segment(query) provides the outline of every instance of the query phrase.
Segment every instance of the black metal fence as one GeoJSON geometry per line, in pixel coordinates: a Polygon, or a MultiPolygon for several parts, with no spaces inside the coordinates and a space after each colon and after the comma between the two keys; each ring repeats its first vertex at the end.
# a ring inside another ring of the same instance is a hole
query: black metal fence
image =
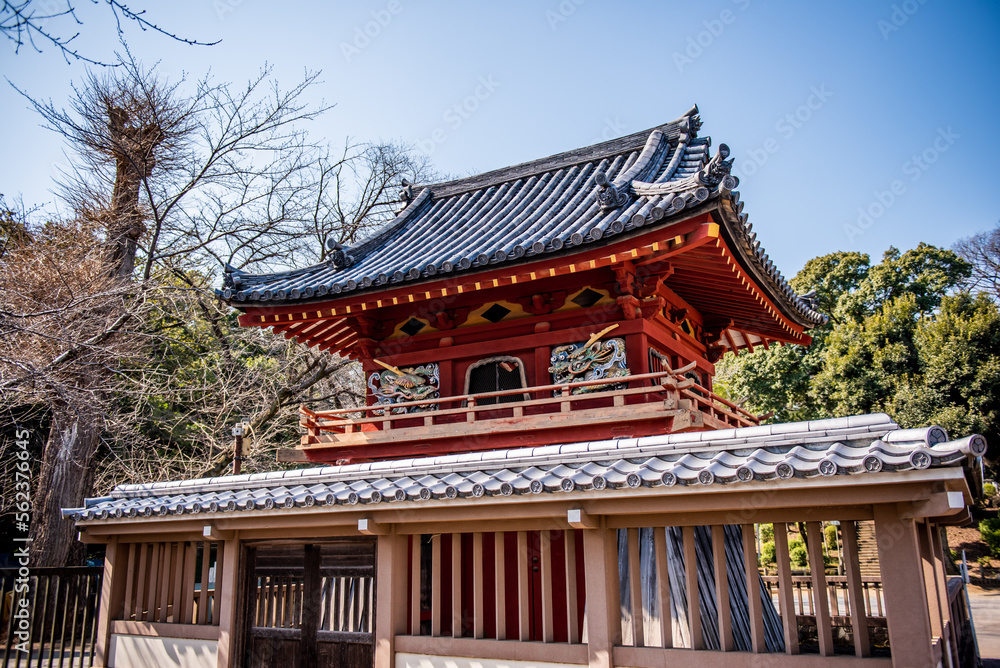
{"type": "Polygon", "coordinates": [[[103,570],[99,567],[73,567],[69,568],[31,568],[27,578],[21,577],[17,569],[0,569],[0,600],[2,604],[2,629],[0,633],[0,651],[2,655],[2,668],[38,667],[55,668],[89,667],[93,664],[98,608],[103,570]]]}

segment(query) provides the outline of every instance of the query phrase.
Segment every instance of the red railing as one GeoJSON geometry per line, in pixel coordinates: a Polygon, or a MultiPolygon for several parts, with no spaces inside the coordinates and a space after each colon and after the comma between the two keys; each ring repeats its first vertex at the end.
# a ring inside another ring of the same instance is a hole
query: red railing
{"type": "Polygon", "coordinates": [[[662,412],[700,412],[705,418],[704,428],[744,427],[760,424],[757,417],[735,404],[715,395],[692,379],[683,377],[684,369],[611,378],[599,379],[387,404],[314,412],[303,406],[301,423],[308,431],[304,445],[336,440],[336,435],[420,427],[428,428],[453,427],[457,424],[477,425],[499,419],[522,418],[526,429],[530,429],[534,418],[562,413],[572,422],[572,414],[579,411],[581,419],[592,421],[601,417],[593,411],[604,409],[609,420],[638,417],[638,412],[606,410],[627,407],[636,411],[653,404],[662,412]],[[579,392],[580,388],[593,388],[609,385],[626,386],[620,389],[579,392]],[[502,402],[503,397],[526,397],[518,401],[502,402]]]}

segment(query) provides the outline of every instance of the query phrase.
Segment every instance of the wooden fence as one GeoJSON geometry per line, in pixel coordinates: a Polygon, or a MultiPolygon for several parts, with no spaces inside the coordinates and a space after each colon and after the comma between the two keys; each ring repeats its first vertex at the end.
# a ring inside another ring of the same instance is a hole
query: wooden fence
{"type": "Polygon", "coordinates": [[[38,667],[80,668],[93,665],[97,615],[103,569],[99,567],[77,567],[73,568],[31,568],[26,581],[19,579],[18,569],[0,569],[0,587],[3,609],[3,668],[38,667]]]}

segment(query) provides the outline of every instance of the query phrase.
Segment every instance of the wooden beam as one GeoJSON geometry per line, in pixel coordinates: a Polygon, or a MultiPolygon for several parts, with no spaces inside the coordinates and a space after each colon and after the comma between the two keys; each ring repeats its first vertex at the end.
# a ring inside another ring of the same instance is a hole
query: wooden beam
{"type": "Polygon", "coordinates": [[[700,650],[705,649],[700,608],[700,599],[697,574],[697,556],[693,526],[684,526],[682,532],[686,593],[687,601],[688,632],[690,637],[691,649],[700,650]]]}
{"type": "Polygon", "coordinates": [[[763,608],[761,598],[761,591],[754,528],[753,524],[742,524],[741,527],[748,600],[748,616],[750,625],[752,652],[757,653],[767,652],[764,630],[763,608]]]}
{"type": "Polygon", "coordinates": [[[859,657],[867,657],[871,655],[871,651],[867,612],[863,594],[863,587],[860,569],[856,522],[850,521],[841,521],[840,530],[844,554],[845,570],[848,588],[855,653],[859,657]]]}
{"type": "Polygon", "coordinates": [[[620,642],[621,619],[618,586],[617,532],[601,528],[584,530],[584,547],[587,557],[584,561],[587,598],[587,647],[589,668],[613,668],[613,647],[620,642]]]}
{"type": "Polygon", "coordinates": [[[806,539],[808,551],[814,608],[821,656],[832,656],[834,651],[829,603],[829,593],[826,581],[823,554],[823,543],[824,537],[821,524],[817,522],[807,522],[806,527],[806,539]]]}
{"type": "MultiPolygon", "coordinates": [[[[222,571],[216,575],[215,598],[213,609],[213,622],[218,621],[219,631],[217,662],[217,668],[228,668],[239,663],[241,657],[234,656],[236,649],[234,642],[238,632],[237,626],[239,622],[238,605],[238,597],[240,593],[238,578],[240,547],[237,533],[232,538],[218,545],[220,553],[217,558],[217,570],[222,571]]],[[[208,563],[208,546],[206,542],[204,561],[208,563]]],[[[206,587],[203,579],[202,587],[206,587]]]]}
{"type": "Polygon", "coordinates": [[[799,653],[797,616],[795,611],[788,540],[788,529],[786,523],[774,522],[773,529],[779,584],[779,607],[784,636],[786,654],[794,655],[799,653]]]}

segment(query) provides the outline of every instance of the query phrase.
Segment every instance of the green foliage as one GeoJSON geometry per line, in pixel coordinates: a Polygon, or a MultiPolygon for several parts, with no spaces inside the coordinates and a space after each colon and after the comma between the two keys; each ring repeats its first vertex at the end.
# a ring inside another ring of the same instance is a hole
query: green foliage
{"type": "Polygon", "coordinates": [[[808,567],[808,551],[803,541],[798,538],[794,538],[789,541],[789,554],[791,563],[794,568],[804,569],[808,567]]]}
{"type": "Polygon", "coordinates": [[[982,432],[987,438],[1000,438],[1000,308],[987,296],[956,292],[969,277],[972,265],[951,251],[922,243],[905,253],[890,247],[878,265],[871,265],[867,254],[840,252],[811,259],[790,283],[800,294],[814,291],[818,310],[831,316],[828,323],[811,330],[812,346],[776,346],[738,355],[728,354],[717,364],[716,386],[730,399],[743,402],[748,410],[758,413],[774,412],[773,423],[885,411],[905,428],[938,424],[956,436],[982,432]]]}
{"type": "Polygon", "coordinates": [[[979,527],[982,537],[989,548],[992,555],[996,557],[1000,557],[1000,518],[993,517],[984,519],[980,522],[979,527]]]}
{"type": "Polygon", "coordinates": [[[759,524],[759,533],[761,541],[763,542],[774,541],[774,529],[773,524],[759,524]]]}
{"type": "Polygon", "coordinates": [[[824,534],[827,550],[836,550],[838,547],[838,540],[837,536],[838,532],[838,528],[836,525],[830,524],[824,527],[824,534]]]}
{"type": "Polygon", "coordinates": [[[983,489],[984,495],[988,498],[993,497],[997,495],[997,490],[996,486],[991,483],[986,483],[983,489]]]}
{"type": "Polygon", "coordinates": [[[762,542],[760,559],[762,564],[769,565],[774,565],[776,562],[776,552],[775,543],[771,541],[762,542]]]}

